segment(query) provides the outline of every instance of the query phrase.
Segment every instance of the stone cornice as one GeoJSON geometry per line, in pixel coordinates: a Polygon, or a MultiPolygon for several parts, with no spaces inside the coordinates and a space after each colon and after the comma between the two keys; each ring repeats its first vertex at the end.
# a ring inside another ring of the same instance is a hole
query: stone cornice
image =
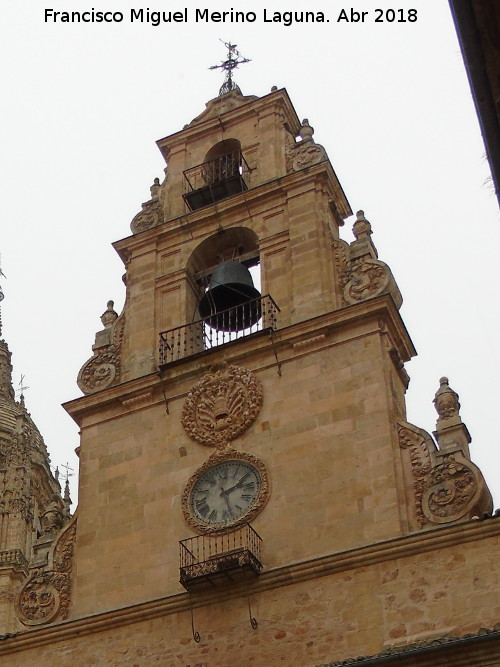
{"type": "Polygon", "coordinates": [[[289,325],[272,333],[272,344],[263,344],[263,337],[270,337],[270,332],[266,330],[182,359],[159,372],[149,374],[64,403],[63,406],[78,424],[84,414],[102,410],[104,406],[113,404],[128,405],[130,410],[134,404],[141,408],[163,399],[162,379],[168,377],[168,387],[169,401],[180,395],[174,384],[192,378],[212,364],[230,359],[231,363],[249,365],[255,372],[276,364],[273,347],[282,365],[301,355],[342,343],[346,340],[369,334],[381,330],[381,323],[385,324],[402,361],[408,361],[416,352],[399,313],[390,295],[384,294],[374,298],[289,325]],[[150,403],[144,399],[146,395],[150,395],[150,403]],[[352,327],[359,323],[358,332],[352,327]],[[135,400],[139,397],[144,400],[135,400]]]}
{"type": "MultiPolygon", "coordinates": [[[[481,521],[472,521],[422,531],[361,547],[320,557],[265,571],[254,579],[250,589],[246,587],[244,591],[235,585],[217,593],[193,595],[192,602],[194,607],[209,605],[224,600],[237,598],[250,592],[254,595],[276,588],[378,564],[382,562],[411,557],[437,550],[454,547],[484,539],[500,537],[500,518],[491,518],[481,521]]],[[[79,637],[161,617],[171,614],[190,611],[189,593],[179,593],[159,599],[98,614],[21,632],[15,635],[0,636],[0,656],[61,641],[66,641],[79,637]]]]}
{"type": "MultiPolygon", "coordinates": [[[[286,110],[287,118],[292,124],[294,131],[298,134],[300,126],[300,122],[289,96],[284,87],[261,97],[253,98],[243,95],[234,99],[241,99],[241,103],[220,115],[203,117],[204,111],[182,130],[160,139],[156,142],[164,157],[175,146],[213,132],[220,127],[221,120],[224,124],[241,122],[242,117],[262,111],[266,107],[277,105],[286,110]]],[[[221,98],[208,101],[208,105],[215,103],[221,98]]]]}
{"type": "MultiPolygon", "coordinates": [[[[131,252],[149,252],[156,251],[157,243],[168,236],[182,234],[182,241],[193,225],[198,226],[203,222],[204,229],[212,224],[216,229],[220,224],[220,216],[226,216],[232,220],[238,220],[242,225],[248,216],[248,207],[259,204],[267,198],[273,199],[273,208],[280,199],[276,199],[277,188],[283,197],[283,204],[286,192],[297,187],[312,187],[319,177],[325,178],[325,185],[330,188],[330,195],[339,205],[343,202],[341,209],[344,218],[352,214],[344,194],[329,160],[324,160],[301,170],[292,172],[287,174],[254,186],[240,193],[193,211],[177,216],[147,230],[123,238],[111,244],[125,264],[131,252]]],[[[169,247],[173,246],[169,240],[169,247]]]]}

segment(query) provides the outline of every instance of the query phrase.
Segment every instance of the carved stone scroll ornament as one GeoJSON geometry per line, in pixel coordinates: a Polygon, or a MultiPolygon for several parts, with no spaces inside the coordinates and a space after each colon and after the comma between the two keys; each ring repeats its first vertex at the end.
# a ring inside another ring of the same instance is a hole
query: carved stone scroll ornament
{"type": "Polygon", "coordinates": [[[263,390],[260,381],[249,370],[224,363],[213,367],[189,393],[183,409],[182,424],[189,437],[203,445],[219,448],[223,448],[247,429],[255,420],[261,408],[263,399],[263,390]]]}
{"type": "Polygon", "coordinates": [[[132,220],[130,225],[132,233],[135,234],[157,226],[163,223],[164,219],[164,214],[162,205],[158,198],[153,198],[142,205],[142,209],[132,220]]]}
{"type": "Polygon", "coordinates": [[[286,157],[287,173],[300,170],[323,161],[327,159],[326,151],[321,145],[310,142],[299,142],[294,144],[289,144],[286,148],[286,157]]]}
{"type": "Polygon", "coordinates": [[[419,429],[410,425],[398,424],[398,430],[399,442],[401,449],[408,450],[413,478],[413,487],[417,520],[420,527],[423,527],[426,523],[424,514],[422,510],[422,498],[424,490],[424,478],[430,471],[432,467],[429,444],[433,445],[430,437],[419,429]],[[427,442],[427,437],[430,442],[427,442]]]}
{"type": "Polygon", "coordinates": [[[333,239],[332,244],[335,265],[338,278],[339,287],[343,295],[343,293],[345,286],[349,279],[348,268],[348,261],[349,247],[348,243],[340,239],[333,239]]]}
{"type": "MultiPolygon", "coordinates": [[[[121,364],[121,346],[123,338],[124,324],[124,316],[122,315],[112,323],[105,324],[105,329],[96,335],[96,345],[93,346],[94,354],[82,367],[79,372],[77,379],[77,383],[79,387],[84,394],[91,394],[108,387],[119,382],[120,378],[121,364]],[[98,337],[102,334],[107,334],[108,339],[97,344],[98,337]]],[[[105,313],[101,318],[104,322],[105,313]]]]}
{"type": "Polygon", "coordinates": [[[414,481],[414,494],[417,519],[420,527],[431,524],[449,523],[471,517],[491,510],[491,497],[479,469],[459,451],[452,453],[445,453],[438,451],[430,436],[424,431],[408,423],[399,423],[398,430],[400,447],[409,451],[412,473],[414,481]]]}
{"type": "Polygon", "coordinates": [[[387,293],[391,295],[397,308],[402,306],[402,297],[388,265],[378,259],[377,251],[372,240],[372,230],[370,222],[365,218],[364,211],[358,210],[356,220],[353,226],[354,241],[350,244],[348,254],[348,265],[343,277],[343,298],[345,304],[350,305],[387,293]]]}
{"type": "Polygon", "coordinates": [[[442,463],[434,467],[424,480],[424,486],[425,490],[422,497],[422,509],[427,518],[434,523],[446,523],[462,518],[475,503],[477,499],[479,491],[478,481],[470,463],[460,462],[456,460],[457,455],[450,454],[445,456],[442,463]]]}
{"type": "Polygon", "coordinates": [[[344,299],[347,304],[351,304],[356,303],[389,291],[389,287],[391,279],[391,272],[386,264],[378,260],[364,258],[360,258],[350,263],[348,278],[347,282],[344,288],[344,299]]]}
{"type": "Polygon", "coordinates": [[[74,518],[60,535],[55,545],[52,557],[52,570],[46,570],[42,568],[35,569],[20,591],[16,599],[16,613],[21,623],[27,626],[47,624],[59,618],[63,620],[67,618],[71,599],[71,582],[73,555],[76,532],[76,518],[74,518]]]}

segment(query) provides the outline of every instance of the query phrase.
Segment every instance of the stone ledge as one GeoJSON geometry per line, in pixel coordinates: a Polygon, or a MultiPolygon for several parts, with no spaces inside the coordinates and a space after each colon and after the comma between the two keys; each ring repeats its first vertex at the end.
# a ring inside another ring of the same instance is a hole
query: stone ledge
{"type": "Polygon", "coordinates": [[[350,665],[361,665],[361,667],[367,667],[371,665],[400,665],[424,667],[442,667],[446,664],[455,667],[472,667],[471,659],[474,660],[474,667],[480,667],[480,665],[493,665],[492,658],[500,659],[500,622],[491,630],[482,627],[477,633],[469,633],[462,636],[442,636],[427,641],[417,642],[403,646],[390,647],[378,654],[369,656],[361,656],[319,665],[318,667],[346,667],[350,665]],[[492,648],[486,645],[492,642],[492,648]],[[470,647],[472,654],[467,651],[470,647]],[[484,645],[479,647],[479,643],[484,645]]]}
{"type": "MultiPolygon", "coordinates": [[[[283,586],[373,565],[383,562],[410,557],[436,550],[500,536],[500,516],[480,521],[471,521],[450,526],[433,528],[366,546],[324,556],[263,572],[254,582],[250,589],[232,586],[216,594],[211,593],[192,597],[192,607],[208,606],[220,601],[246,596],[249,591],[253,595],[283,586]]],[[[180,593],[152,601],[63,622],[14,634],[0,635],[0,656],[90,634],[191,610],[188,593],[180,593]]]]}

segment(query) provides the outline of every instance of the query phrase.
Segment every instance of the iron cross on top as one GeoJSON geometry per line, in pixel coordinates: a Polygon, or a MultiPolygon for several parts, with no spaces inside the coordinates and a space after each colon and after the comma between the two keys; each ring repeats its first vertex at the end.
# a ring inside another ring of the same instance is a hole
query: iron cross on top
{"type": "Polygon", "coordinates": [[[209,67],[210,70],[221,69],[225,71],[225,80],[219,91],[219,95],[229,92],[239,87],[233,82],[232,75],[232,71],[240,64],[250,62],[250,59],[244,58],[237,50],[237,45],[226,42],[222,42],[228,50],[227,59],[220,64],[209,67]]]}

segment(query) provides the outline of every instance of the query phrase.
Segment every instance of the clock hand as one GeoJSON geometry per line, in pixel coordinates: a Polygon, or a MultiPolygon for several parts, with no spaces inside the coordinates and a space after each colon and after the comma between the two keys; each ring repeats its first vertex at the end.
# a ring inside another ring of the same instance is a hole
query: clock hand
{"type": "Polygon", "coordinates": [[[221,489],[221,496],[222,494],[226,495],[230,493],[237,488],[241,488],[243,485],[243,483],[249,475],[249,473],[247,473],[235,484],[231,487],[225,490],[221,489]]]}
{"type": "Polygon", "coordinates": [[[221,495],[223,495],[225,501],[227,505],[229,512],[229,513],[232,517],[232,509],[230,505],[228,497],[226,493],[222,492],[221,495]]]}

